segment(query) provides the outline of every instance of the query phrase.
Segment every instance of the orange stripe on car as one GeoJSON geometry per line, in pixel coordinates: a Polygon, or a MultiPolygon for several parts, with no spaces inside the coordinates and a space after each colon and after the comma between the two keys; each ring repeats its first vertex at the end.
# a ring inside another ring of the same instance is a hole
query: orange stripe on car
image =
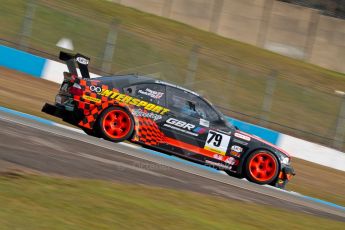
{"type": "MultiPolygon", "coordinates": [[[[188,151],[204,155],[205,156],[213,158],[213,156],[217,153],[212,152],[202,148],[186,143],[172,138],[166,137],[165,137],[164,141],[168,144],[173,146],[185,149],[188,151]]],[[[225,160],[228,157],[224,157],[225,160]]]]}

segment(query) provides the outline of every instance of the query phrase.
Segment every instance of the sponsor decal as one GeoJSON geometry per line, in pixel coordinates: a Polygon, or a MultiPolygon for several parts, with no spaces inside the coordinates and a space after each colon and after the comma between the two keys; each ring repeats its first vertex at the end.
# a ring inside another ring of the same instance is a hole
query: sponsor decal
{"type": "Polygon", "coordinates": [[[97,86],[92,85],[89,87],[92,92],[100,93],[102,90],[102,88],[101,87],[97,87],[97,86]]]}
{"type": "Polygon", "coordinates": [[[98,103],[102,102],[101,101],[101,99],[92,97],[91,96],[83,95],[82,97],[83,99],[98,103]]]}
{"type": "Polygon", "coordinates": [[[243,145],[246,145],[244,146],[248,145],[248,142],[245,142],[241,140],[235,138],[235,139],[232,140],[237,143],[243,145]]]}
{"type": "Polygon", "coordinates": [[[134,116],[141,117],[150,118],[154,120],[155,121],[162,119],[162,115],[157,114],[152,112],[148,112],[141,109],[135,109],[131,111],[134,116]]]}
{"type": "Polygon", "coordinates": [[[214,154],[213,157],[213,158],[218,160],[223,161],[223,156],[218,154],[214,154]]]}
{"type": "Polygon", "coordinates": [[[238,164],[238,160],[234,159],[236,158],[230,157],[229,158],[225,160],[225,164],[226,163],[233,166],[233,165],[237,165],[238,164]]]}
{"type": "Polygon", "coordinates": [[[215,162],[209,160],[205,160],[206,165],[207,165],[223,169],[227,170],[231,170],[232,168],[232,166],[226,165],[221,163],[215,162]]]}
{"type": "Polygon", "coordinates": [[[206,132],[199,127],[197,127],[193,124],[188,123],[174,118],[170,118],[168,119],[167,119],[165,124],[163,126],[176,130],[180,131],[187,134],[194,136],[199,136],[199,134],[206,132]]]}
{"type": "Polygon", "coordinates": [[[231,151],[230,154],[236,157],[240,157],[242,155],[240,153],[233,151],[231,151]]]}
{"type": "Polygon", "coordinates": [[[223,130],[217,129],[216,130],[216,131],[224,134],[229,135],[231,134],[231,131],[228,132],[223,130]]]}
{"type": "Polygon", "coordinates": [[[203,120],[205,119],[200,118],[199,124],[206,127],[209,127],[209,121],[207,120],[203,120]]]}
{"type": "Polygon", "coordinates": [[[234,144],[231,148],[231,150],[237,152],[237,153],[241,153],[243,150],[243,148],[239,146],[235,145],[234,144]]]}
{"type": "Polygon", "coordinates": [[[171,124],[178,127],[189,130],[193,130],[191,129],[195,128],[195,125],[189,123],[173,118],[169,118],[166,122],[166,123],[171,124]]]}
{"type": "Polygon", "coordinates": [[[148,88],[145,89],[147,90],[141,90],[141,89],[137,92],[139,93],[150,97],[155,99],[159,99],[165,94],[162,92],[160,92],[152,90],[148,88]]]}
{"type": "Polygon", "coordinates": [[[246,141],[250,141],[252,139],[248,136],[244,135],[240,133],[235,133],[234,136],[238,138],[242,139],[246,141]]]}
{"type": "Polygon", "coordinates": [[[197,127],[192,131],[199,134],[203,134],[208,130],[206,128],[197,127]]]}
{"type": "Polygon", "coordinates": [[[90,62],[85,58],[81,57],[77,57],[76,60],[78,63],[85,65],[86,65],[90,62]]]}
{"type": "Polygon", "coordinates": [[[122,102],[129,105],[133,105],[138,107],[142,107],[144,109],[158,114],[163,115],[170,111],[170,110],[164,107],[136,98],[120,93],[116,91],[103,89],[99,92],[97,91],[99,91],[97,87],[93,87],[89,86],[91,91],[96,93],[101,96],[107,97],[110,99],[115,100],[119,102],[122,102]]]}
{"type": "Polygon", "coordinates": [[[163,84],[169,86],[180,89],[186,92],[188,92],[194,95],[199,96],[199,94],[195,93],[195,92],[182,87],[177,85],[162,81],[158,80],[156,80],[155,83],[163,84]]]}
{"type": "Polygon", "coordinates": [[[214,152],[218,154],[225,155],[230,141],[230,136],[213,130],[209,130],[205,145],[204,144],[204,149],[214,152]]]}

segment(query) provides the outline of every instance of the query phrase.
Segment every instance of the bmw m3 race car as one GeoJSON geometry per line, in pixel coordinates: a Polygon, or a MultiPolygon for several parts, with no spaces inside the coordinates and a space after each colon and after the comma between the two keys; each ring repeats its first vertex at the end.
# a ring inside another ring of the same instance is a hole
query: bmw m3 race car
{"type": "Polygon", "coordinates": [[[60,59],[66,62],[69,72],[64,72],[64,79],[56,96],[54,105],[45,104],[41,111],[60,118],[65,121],[81,128],[88,134],[115,142],[119,142],[127,140],[165,153],[174,155],[224,171],[229,175],[241,178],[245,177],[249,181],[259,184],[269,184],[283,189],[294,174],[294,170],[290,165],[290,155],[276,146],[261,139],[243,132],[232,126],[222,114],[206,100],[196,93],[176,85],[142,76],[134,75],[127,75],[93,78],[89,77],[88,64],[90,59],[80,54],[73,55],[68,53],[60,52],[60,59]],[[77,73],[76,62],[80,70],[81,76],[77,73]]]}

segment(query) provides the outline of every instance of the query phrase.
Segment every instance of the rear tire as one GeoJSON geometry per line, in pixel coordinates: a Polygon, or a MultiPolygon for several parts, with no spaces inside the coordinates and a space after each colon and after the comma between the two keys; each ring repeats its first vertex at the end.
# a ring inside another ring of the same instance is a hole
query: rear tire
{"type": "Polygon", "coordinates": [[[115,142],[120,142],[126,140],[130,138],[134,130],[134,122],[132,116],[128,111],[123,108],[119,107],[109,107],[103,111],[97,123],[99,130],[100,135],[105,139],[115,142]]]}
{"type": "Polygon", "coordinates": [[[245,165],[245,173],[246,179],[252,182],[259,184],[270,184],[274,181],[275,181],[278,175],[279,171],[279,164],[277,159],[275,155],[272,153],[268,151],[264,150],[259,150],[250,154],[247,159],[245,165]]]}

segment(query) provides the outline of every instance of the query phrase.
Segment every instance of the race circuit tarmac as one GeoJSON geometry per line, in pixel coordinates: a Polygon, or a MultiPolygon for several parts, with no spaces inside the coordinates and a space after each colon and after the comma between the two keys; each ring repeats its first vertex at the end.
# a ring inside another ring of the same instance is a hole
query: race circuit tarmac
{"type": "Polygon", "coordinates": [[[145,149],[139,146],[125,143],[121,144],[114,143],[86,135],[67,128],[52,125],[48,122],[34,120],[0,111],[0,170],[4,171],[14,168],[26,169],[54,175],[59,175],[71,177],[98,179],[116,181],[134,184],[142,184],[181,190],[186,190],[213,195],[245,202],[269,205],[280,208],[321,216],[338,220],[345,221],[345,210],[305,198],[300,195],[270,187],[262,186],[225,175],[213,169],[191,163],[182,159],[145,149]]]}

